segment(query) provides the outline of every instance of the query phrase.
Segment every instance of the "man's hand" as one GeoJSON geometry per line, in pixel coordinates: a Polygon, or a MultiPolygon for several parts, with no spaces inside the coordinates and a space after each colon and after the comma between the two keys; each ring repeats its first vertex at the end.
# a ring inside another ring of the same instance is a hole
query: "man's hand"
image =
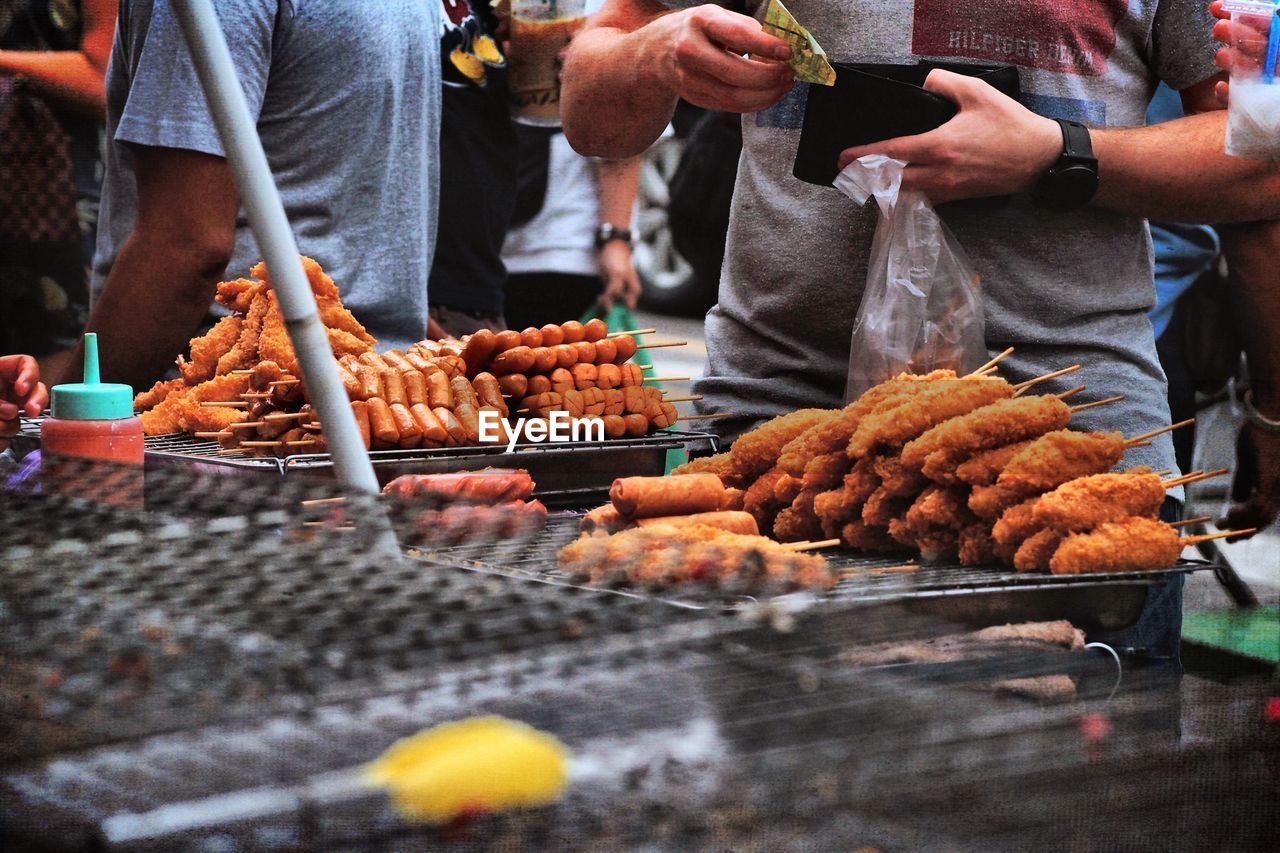
{"type": "Polygon", "coordinates": [[[627,307],[634,310],[642,290],[641,284],[633,264],[631,246],[620,240],[611,240],[601,248],[599,254],[600,275],[604,283],[604,288],[599,298],[600,305],[607,310],[612,307],[614,300],[621,299],[627,307]]]}
{"type": "Polygon", "coordinates": [[[1245,424],[1242,428],[1237,443],[1237,469],[1232,488],[1232,499],[1237,502],[1219,526],[1224,529],[1266,529],[1280,514],[1280,434],[1266,432],[1250,424],[1245,424]]]}
{"type": "Polygon", "coordinates": [[[8,439],[17,434],[20,427],[20,415],[25,413],[29,417],[37,417],[48,404],[49,398],[45,385],[39,381],[39,373],[36,359],[26,355],[0,356],[0,452],[8,446],[8,439]]]}
{"type": "MultiPolygon", "coordinates": [[[[1223,0],[1215,0],[1210,5],[1210,11],[1217,20],[1212,30],[1213,38],[1224,45],[1215,53],[1215,64],[1221,69],[1229,73],[1259,73],[1262,68],[1268,43],[1268,33],[1271,16],[1260,16],[1244,15],[1232,20],[1230,14],[1223,7],[1223,0]]],[[[1227,104],[1229,96],[1229,86],[1227,82],[1218,82],[1215,88],[1215,94],[1223,105],[1227,104]]]]}
{"type": "Polygon", "coordinates": [[[763,31],[758,20],[713,5],[705,5],[656,18],[647,28],[649,49],[655,50],[659,82],[673,94],[699,107],[738,113],[754,112],[768,108],[782,99],[793,86],[793,71],[781,62],[790,58],[791,51],[786,42],[763,31]],[[746,58],[745,53],[780,61],[774,62],[746,58]]]}
{"type": "Polygon", "coordinates": [[[902,189],[923,191],[935,205],[947,201],[1009,194],[1031,190],[1037,179],[1061,156],[1063,141],[1058,123],[1034,113],[983,81],[935,68],[925,81],[924,88],[957,104],[959,113],[939,128],[926,133],[887,140],[844,150],[839,159],[840,169],[866,154],[882,154],[905,162],[902,189]]]}

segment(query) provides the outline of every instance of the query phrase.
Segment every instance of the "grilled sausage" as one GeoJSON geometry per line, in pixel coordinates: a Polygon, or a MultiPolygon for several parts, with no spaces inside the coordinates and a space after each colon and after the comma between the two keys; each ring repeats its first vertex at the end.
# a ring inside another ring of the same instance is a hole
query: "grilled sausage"
{"type": "Polygon", "coordinates": [[[532,348],[537,348],[543,346],[543,338],[540,329],[535,327],[528,327],[520,332],[521,341],[523,345],[532,348]]]}
{"type": "Polygon", "coordinates": [[[621,380],[620,383],[622,387],[633,386],[643,386],[645,381],[644,372],[640,365],[633,363],[625,363],[617,366],[621,380]]]}
{"type": "Polygon", "coordinates": [[[563,393],[569,390],[575,390],[576,386],[573,375],[569,370],[562,368],[558,368],[550,374],[551,387],[554,392],[563,393]]]}
{"type": "Polygon", "coordinates": [[[394,368],[389,368],[380,372],[380,378],[383,392],[381,396],[389,405],[406,403],[405,389],[400,371],[394,368]]]}
{"type": "Polygon", "coordinates": [[[573,320],[561,324],[561,329],[563,333],[563,339],[565,344],[573,344],[585,340],[585,328],[580,322],[573,320]]]}
{"type": "Polygon", "coordinates": [[[488,329],[481,329],[471,335],[462,351],[462,357],[467,366],[467,375],[473,375],[485,369],[493,356],[496,343],[496,335],[488,329]]]}
{"type": "Polygon", "coordinates": [[[402,403],[391,403],[389,407],[399,434],[398,446],[403,449],[412,449],[421,445],[423,438],[423,431],[420,425],[408,407],[402,403]]]}
{"type": "Polygon", "coordinates": [[[542,345],[546,347],[552,347],[564,342],[564,333],[560,326],[555,324],[549,324],[541,327],[542,339],[542,345]]]}
{"type": "Polygon", "coordinates": [[[595,417],[601,416],[604,412],[605,406],[605,396],[603,391],[598,388],[593,387],[589,387],[580,392],[583,400],[583,410],[585,415],[595,417]]]}
{"type": "Polygon", "coordinates": [[[360,384],[359,396],[363,401],[381,395],[381,384],[379,375],[376,368],[366,364],[361,364],[357,369],[356,377],[360,384]]]}
{"type": "Polygon", "coordinates": [[[416,348],[412,348],[406,352],[405,357],[412,367],[425,375],[440,369],[430,361],[429,357],[416,348]]]}
{"type": "Polygon", "coordinates": [[[581,417],[584,413],[584,409],[585,405],[582,392],[571,388],[562,393],[563,405],[565,410],[574,418],[581,417]]]}
{"type": "Polygon", "coordinates": [[[374,446],[380,449],[391,448],[397,446],[400,436],[395,419],[386,401],[379,397],[374,397],[367,401],[371,432],[374,446]]]}
{"type": "Polygon", "coordinates": [[[534,349],[534,363],[532,368],[532,372],[541,373],[548,373],[557,366],[557,353],[552,347],[541,346],[534,349]]]}
{"type": "Polygon", "coordinates": [[[597,378],[596,383],[597,387],[605,390],[617,388],[623,384],[622,377],[622,373],[618,365],[610,363],[602,363],[597,366],[597,378]]]}
{"type": "Polygon", "coordinates": [[[595,342],[596,352],[596,356],[595,363],[598,365],[613,364],[617,357],[617,344],[611,339],[606,338],[595,342]]]}
{"type": "Polygon", "coordinates": [[[475,445],[479,443],[479,416],[477,407],[469,402],[461,402],[454,408],[454,414],[465,433],[465,437],[461,444],[470,445],[475,445]]]}
{"type": "Polygon", "coordinates": [[[549,376],[541,375],[528,377],[526,395],[535,395],[545,393],[551,391],[551,381],[549,376]]]}
{"type": "Polygon", "coordinates": [[[608,334],[608,329],[604,321],[598,318],[594,318],[584,325],[584,339],[585,341],[594,343],[605,338],[608,334]]]}
{"type": "Polygon", "coordinates": [[[412,406],[418,404],[424,404],[428,402],[426,377],[419,371],[412,369],[401,372],[401,378],[404,388],[407,405],[412,406]]]}
{"type": "Polygon", "coordinates": [[[574,346],[570,344],[560,344],[552,348],[556,355],[557,360],[555,365],[559,368],[567,369],[578,363],[578,353],[574,346]]]}
{"type": "Polygon", "coordinates": [[[371,435],[371,431],[368,408],[366,401],[353,401],[351,405],[359,434],[366,450],[370,448],[371,435]]]}
{"type": "Polygon", "coordinates": [[[641,413],[627,413],[623,417],[627,427],[627,435],[630,437],[642,437],[647,435],[649,431],[649,420],[641,413]]]}
{"type": "Polygon", "coordinates": [[[607,416],[621,416],[625,411],[625,396],[623,391],[619,389],[600,389],[604,399],[603,415],[607,416]]]}
{"type": "Polygon", "coordinates": [[[452,355],[438,357],[432,361],[449,379],[466,374],[466,367],[465,363],[460,356],[452,355]]]}
{"type": "Polygon", "coordinates": [[[718,511],[723,500],[725,488],[717,475],[708,473],[698,473],[660,477],[632,477],[615,479],[610,491],[611,501],[621,516],[628,518],[648,518],[718,511]]]}
{"type": "Polygon", "coordinates": [[[573,366],[570,372],[573,377],[576,389],[580,391],[590,387],[595,388],[598,375],[598,371],[595,365],[582,363],[581,362],[573,366]]]}
{"type": "Polygon", "coordinates": [[[595,364],[597,353],[595,344],[587,341],[582,341],[572,345],[576,348],[578,356],[577,363],[595,364]]]}
{"type": "Polygon", "coordinates": [[[615,363],[622,363],[628,361],[638,350],[638,345],[634,337],[630,335],[625,335],[612,339],[615,344],[617,352],[615,363]]]}
{"type": "Polygon", "coordinates": [[[454,403],[447,375],[442,371],[437,371],[427,375],[428,406],[434,409],[440,407],[451,409],[454,403]]]}
{"type": "Polygon", "coordinates": [[[474,386],[464,377],[453,377],[449,382],[449,386],[454,403],[455,410],[462,405],[469,405],[474,410],[480,406],[474,386]]]}
{"type": "Polygon", "coordinates": [[[497,379],[501,391],[503,395],[517,399],[521,399],[528,394],[529,378],[524,374],[509,374],[497,379]]]}
{"type": "Polygon", "coordinates": [[[648,406],[650,401],[644,394],[641,388],[632,386],[621,389],[623,393],[624,408],[624,412],[630,414],[640,414],[644,413],[648,406]]]}
{"type": "Polygon", "coordinates": [[[369,366],[373,367],[377,370],[382,370],[389,366],[376,351],[371,350],[360,354],[357,357],[358,361],[369,366]]]}
{"type": "Polygon", "coordinates": [[[506,330],[495,334],[495,345],[493,351],[494,355],[501,353],[522,345],[522,339],[519,332],[512,330],[506,330]]]}
{"type": "Polygon", "coordinates": [[[458,446],[464,444],[466,440],[466,432],[455,415],[450,409],[443,407],[433,407],[432,411],[446,430],[447,436],[444,446],[458,446]]]}
{"type": "Polygon", "coordinates": [[[533,367],[535,359],[533,349],[522,345],[500,353],[494,359],[491,366],[491,371],[494,375],[499,376],[515,373],[526,373],[533,367]]]}
{"type": "Polygon", "coordinates": [[[414,404],[409,408],[422,431],[422,445],[426,447],[439,447],[444,444],[448,436],[447,430],[432,410],[426,404],[414,404]]]}
{"type": "Polygon", "coordinates": [[[339,363],[338,368],[339,375],[349,400],[353,401],[361,399],[362,389],[360,381],[353,372],[339,363]]]}
{"type": "Polygon", "coordinates": [[[404,354],[396,350],[391,350],[382,354],[383,360],[391,367],[399,371],[412,369],[413,365],[409,362],[404,354]]]}
{"type": "Polygon", "coordinates": [[[479,373],[472,382],[481,406],[492,408],[500,412],[504,418],[507,414],[507,410],[497,378],[488,373],[479,373]]]}
{"type": "Polygon", "coordinates": [[[606,414],[603,418],[606,437],[612,439],[622,438],[626,436],[626,425],[622,416],[618,414],[606,414]]]}

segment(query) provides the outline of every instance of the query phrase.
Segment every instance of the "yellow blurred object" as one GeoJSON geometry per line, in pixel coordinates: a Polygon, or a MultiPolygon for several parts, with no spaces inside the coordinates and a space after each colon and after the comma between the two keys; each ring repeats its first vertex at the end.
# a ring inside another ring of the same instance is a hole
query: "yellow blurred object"
{"type": "Polygon", "coordinates": [[[459,47],[455,47],[450,54],[450,59],[453,65],[464,75],[469,79],[478,83],[483,82],[486,76],[484,65],[477,57],[459,47]]]}
{"type": "Polygon", "coordinates": [[[475,38],[472,45],[472,50],[475,56],[489,66],[500,67],[505,64],[505,60],[495,41],[490,36],[482,34],[475,38]]]}
{"type": "Polygon", "coordinates": [[[566,786],[569,752],[558,740],[523,723],[492,716],[442,724],[398,742],[364,770],[365,779],[388,789],[396,806],[406,818],[442,823],[472,812],[489,812],[547,804],[557,799],[566,786]]]}

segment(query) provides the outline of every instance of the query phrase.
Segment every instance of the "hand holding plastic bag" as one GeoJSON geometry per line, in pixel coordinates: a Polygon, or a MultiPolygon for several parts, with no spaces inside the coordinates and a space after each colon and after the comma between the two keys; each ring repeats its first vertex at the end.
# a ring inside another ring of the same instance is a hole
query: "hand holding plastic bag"
{"type": "Polygon", "coordinates": [[[865,290],[853,329],[845,398],[850,402],[872,386],[903,371],[922,373],[946,367],[963,374],[987,361],[982,307],[977,278],[963,250],[922,193],[899,190],[905,163],[880,155],[867,155],[850,164],[835,178],[834,185],[860,205],[873,196],[881,212],[872,245],[865,290]]]}

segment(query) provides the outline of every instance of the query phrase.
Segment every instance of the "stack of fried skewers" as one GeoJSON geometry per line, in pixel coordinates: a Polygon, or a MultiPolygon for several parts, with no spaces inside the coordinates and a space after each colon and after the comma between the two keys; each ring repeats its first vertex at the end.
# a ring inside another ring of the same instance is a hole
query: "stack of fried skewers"
{"type": "Polygon", "coordinates": [[[689,463],[675,473],[714,472],[729,486],[745,489],[744,509],[781,542],[832,537],[849,547],[874,552],[917,551],[927,560],[956,560],[965,565],[985,565],[998,561],[1024,571],[1050,571],[1061,574],[1158,569],[1174,565],[1184,546],[1249,530],[1180,538],[1174,526],[1156,521],[1167,489],[1224,473],[1198,472],[1166,480],[1144,468],[1112,473],[1125,451],[1183,423],[1125,440],[1119,433],[1078,432],[1066,429],[1073,413],[1119,400],[1112,398],[1070,407],[1064,400],[1084,387],[1056,395],[1025,394],[1037,383],[1077,370],[1078,365],[1015,385],[992,375],[1005,353],[966,377],[944,369],[924,375],[902,374],[871,389],[843,410],[801,410],[775,419],[740,437],[728,452],[689,463]]]}
{"type": "MultiPolygon", "coordinates": [[[[632,332],[610,333],[601,320],[498,333],[483,330],[459,340],[421,341],[403,351],[375,352],[375,341],[341,303],[337,287],[314,260],[303,259],[366,449],[403,449],[505,444],[518,424],[561,417],[598,422],[598,428],[576,433],[616,438],[644,436],[683,420],[673,404],[693,397],[667,398],[650,383],[684,377],[646,378],[641,366],[627,362],[640,348],[679,345],[675,343],[638,344],[632,332]],[[482,414],[492,411],[497,429],[483,442],[482,414]]],[[[326,450],[322,429],[311,406],[263,264],[251,271],[258,280],[240,279],[218,284],[216,301],[236,313],[223,318],[208,334],[191,341],[191,358],[177,362],[183,378],[157,384],[134,400],[149,436],[181,432],[218,440],[226,453],[285,456],[326,450]]]]}

